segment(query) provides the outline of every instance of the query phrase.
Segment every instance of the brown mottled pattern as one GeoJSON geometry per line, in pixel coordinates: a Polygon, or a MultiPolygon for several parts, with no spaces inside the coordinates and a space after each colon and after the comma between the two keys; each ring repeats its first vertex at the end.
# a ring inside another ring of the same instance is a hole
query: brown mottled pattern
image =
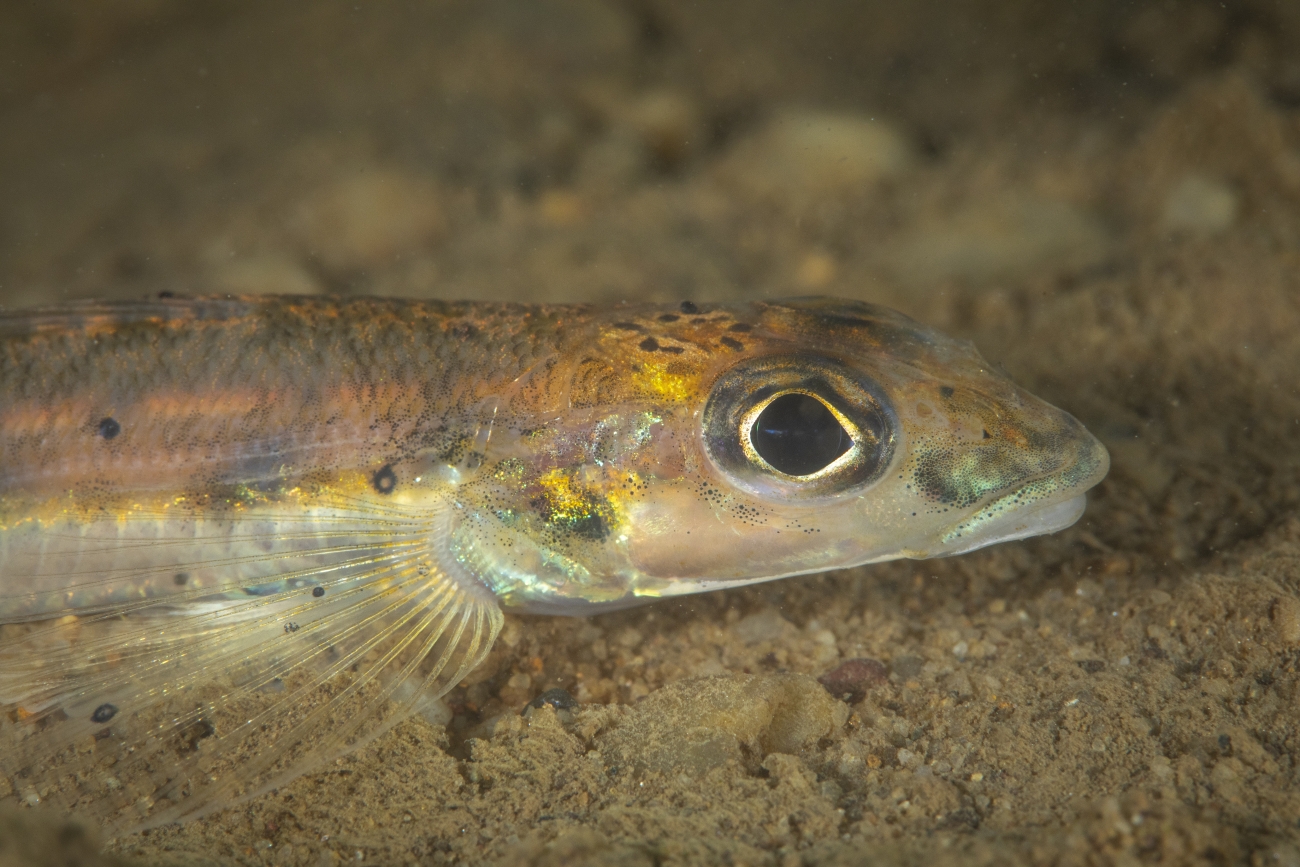
{"type": "Polygon", "coordinates": [[[515,401],[500,407],[506,413],[540,413],[598,402],[615,402],[639,388],[627,374],[653,361],[671,373],[701,375],[769,343],[812,337],[860,350],[874,341],[905,361],[914,332],[908,319],[878,308],[817,300],[775,304],[693,307],[693,316],[645,305],[606,308],[317,298],[206,298],[81,305],[0,317],[0,491],[55,492],[80,485],[170,488],[274,478],[309,470],[377,465],[432,435],[489,394],[515,401]],[[109,440],[99,434],[98,425],[110,417],[121,431],[109,440]]]}
{"type": "Polygon", "coordinates": [[[315,468],[362,463],[401,444],[484,394],[498,390],[557,350],[565,352],[566,334],[578,341],[581,329],[565,325],[583,309],[461,305],[391,300],[271,299],[173,300],[69,308],[63,312],[9,315],[0,324],[0,489],[60,488],[86,480],[174,486],[186,474],[209,481],[276,476],[281,465],[308,464],[315,468]],[[98,425],[111,417],[121,428],[111,440],[99,435],[98,425]]]}

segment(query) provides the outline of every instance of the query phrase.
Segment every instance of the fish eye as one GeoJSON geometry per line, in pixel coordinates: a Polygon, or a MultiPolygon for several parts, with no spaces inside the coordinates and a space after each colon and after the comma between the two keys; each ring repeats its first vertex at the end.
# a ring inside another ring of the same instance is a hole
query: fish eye
{"type": "Polygon", "coordinates": [[[757,455],[779,472],[792,476],[807,476],[826,468],[852,447],[853,439],[830,408],[815,396],[796,391],[777,396],[761,408],[748,433],[750,444],[757,455]]]}
{"type": "Polygon", "coordinates": [[[899,426],[882,387],[864,373],[837,360],[817,355],[794,354],[748,358],[722,373],[712,387],[701,416],[703,444],[710,460],[733,484],[761,497],[787,500],[813,500],[857,493],[880,478],[892,462],[899,426]]]}

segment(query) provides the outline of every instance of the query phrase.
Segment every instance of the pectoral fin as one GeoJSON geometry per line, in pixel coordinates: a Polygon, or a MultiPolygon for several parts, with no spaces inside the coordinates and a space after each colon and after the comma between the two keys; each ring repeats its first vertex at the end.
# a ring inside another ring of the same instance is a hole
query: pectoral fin
{"type": "MultiPolygon", "coordinates": [[[[50,620],[13,622],[0,629],[0,700],[10,704],[7,720],[0,717],[0,767],[16,795],[29,803],[50,802],[97,820],[115,834],[198,816],[263,792],[366,742],[408,715],[417,704],[449,691],[484,658],[501,626],[501,612],[493,596],[446,553],[448,510],[444,507],[412,517],[362,505],[337,510],[316,530],[262,516],[253,537],[264,558],[229,554],[230,523],[221,542],[179,522],[173,538],[135,549],[137,558],[155,550],[164,570],[208,575],[207,587],[143,601],[117,601],[50,620]],[[285,526],[279,537],[266,527],[285,526]],[[223,569],[238,577],[222,582],[223,569]]],[[[81,581],[101,585],[106,573],[92,568],[98,551],[109,556],[102,536],[86,532],[79,537],[57,534],[40,549],[66,556],[86,537],[81,581]]]]}

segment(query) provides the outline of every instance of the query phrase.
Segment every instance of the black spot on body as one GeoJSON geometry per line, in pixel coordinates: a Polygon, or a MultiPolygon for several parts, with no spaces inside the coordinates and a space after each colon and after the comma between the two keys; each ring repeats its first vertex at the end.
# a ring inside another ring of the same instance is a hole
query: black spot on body
{"type": "Polygon", "coordinates": [[[738,340],[726,336],[720,337],[720,342],[725,346],[736,351],[740,351],[744,349],[744,344],[738,340]]]}
{"type": "Polygon", "coordinates": [[[669,314],[663,314],[658,317],[658,320],[662,322],[669,323],[678,321],[681,317],[676,314],[667,313],[669,314]]]}
{"type": "Polygon", "coordinates": [[[939,390],[940,395],[944,398],[950,398],[954,395],[955,391],[953,387],[945,385],[940,387],[939,390]]]}
{"type": "Polygon", "coordinates": [[[97,434],[102,438],[106,440],[112,440],[121,433],[121,425],[114,419],[110,417],[105,417],[98,423],[97,430],[97,434]]]}
{"type": "Polygon", "coordinates": [[[94,710],[90,718],[92,722],[101,724],[109,722],[118,712],[118,708],[114,705],[110,703],[103,703],[94,710]]]}
{"type": "Polygon", "coordinates": [[[189,574],[181,572],[174,575],[173,579],[175,586],[183,586],[189,581],[189,574]]]}
{"type": "Polygon", "coordinates": [[[991,436],[987,430],[983,430],[982,433],[982,439],[986,440],[991,438],[991,436]]]}
{"type": "Polygon", "coordinates": [[[378,493],[387,495],[392,493],[396,486],[397,482],[396,476],[390,465],[385,465],[372,476],[372,485],[378,493]]]}
{"type": "Polygon", "coordinates": [[[752,331],[752,326],[745,323],[735,323],[728,327],[728,331],[739,333],[746,333],[752,331]]]}
{"type": "Polygon", "coordinates": [[[321,586],[315,586],[312,591],[312,596],[316,598],[324,597],[325,593],[325,589],[321,586]]]}
{"type": "Polygon", "coordinates": [[[685,351],[683,347],[677,346],[661,346],[660,351],[672,354],[681,354],[685,351]]]}
{"type": "Polygon", "coordinates": [[[660,347],[658,341],[652,337],[647,337],[639,344],[639,348],[648,352],[653,352],[659,350],[660,347]]]}
{"type": "Polygon", "coordinates": [[[613,327],[618,329],[627,331],[640,332],[644,331],[643,327],[634,323],[628,322],[614,322],[613,327]]]}
{"type": "Polygon", "coordinates": [[[602,541],[609,536],[609,528],[602,514],[594,513],[581,517],[573,522],[571,528],[574,535],[593,541],[602,541]]]}
{"type": "Polygon", "coordinates": [[[697,305],[690,301],[684,301],[680,303],[680,309],[683,314],[691,315],[699,313],[699,309],[697,305]]]}

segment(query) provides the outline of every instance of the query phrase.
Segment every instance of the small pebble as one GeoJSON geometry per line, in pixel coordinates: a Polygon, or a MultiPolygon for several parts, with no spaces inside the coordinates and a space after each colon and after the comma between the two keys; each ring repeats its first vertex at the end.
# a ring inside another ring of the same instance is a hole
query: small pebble
{"type": "Polygon", "coordinates": [[[1013,281],[1049,270],[1064,271],[1078,270],[1105,260],[1113,244],[1107,228],[1095,214],[1069,203],[1025,194],[1010,193],[981,199],[962,208],[917,225],[882,255],[897,277],[911,286],[934,286],[954,279],[971,285],[1013,281]]]}
{"type": "Polygon", "coordinates": [[[1219,180],[1193,174],[1186,176],[1172,188],[1166,199],[1162,216],[1162,224],[1167,231],[1186,232],[1209,235],[1221,232],[1229,228],[1236,222],[1239,208],[1238,195],[1229,185],[1219,180]]]}
{"type": "Polygon", "coordinates": [[[1300,600],[1289,596],[1282,596],[1273,601],[1269,610],[1269,616],[1281,641],[1287,645],[1300,643],[1300,600]]]}
{"type": "Polygon", "coordinates": [[[913,679],[919,675],[923,669],[924,661],[920,657],[908,655],[893,658],[891,665],[892,672],[903,680],[913,679]]]}
{"type": "Polygon", "coordinates": [[[529,702],[528,707],[540,709],[544,706],[549,705],[557,710],[566,710],[576,708],[578,704],[577,700],[565,690],[560,688],[553,688],[545,691],[529,702]]]}
{"type": "Polygon", "coordinates": [[[435,183],[422,175],[369,166],[340,170],[337,181],[319,189],[299,204],[290,224],[306,253],[333,268],[346,270],[372,268],[387,262],[397,255],[422,249],[442,234],[446,225],[435,183]]]}
{"type": "Polygon", "coordinates": [[[642,140],[646,150],[655,166],[671,170],[683,164],[701,145],[705,136],[698,109],[685,94],[666,90],[657,90],[646,94],[632,104],[628,113],[628,120],[642,140]]]}
{"type": "Polygon", "coordinates": [[[757,135],[740,145],[726,161],[724,171],[755,193],[800,198],[847,193],[864,193],[881,180],[899,175],[914,164],[915,156],[908,140],[895,126],[884,120],[854,114],[790,109],[776,113],[757,135]]]}
{"type": "Polygon", "coordinates": [[[747,644],[755,644],[765,641],[777,641],[791,624],[786,620],[773,608],[768,608],[759,612],[746,616],[735,625],[734,630],[738,638],[747,644]]]}
{"type": "Polygon", "coordinates": [[[853,658],[845,661],[831,671],[820,677],[819,681],[832,696],[842,699],[851,704],[861,701],[870,689],[886,681],[888,676],[886,666],[878,660],[869,658],[853,658]]]}
{"type": "Polygon", "coordinates": [[[223,264],[215,269],[211,279],[218,290],[233,294],[271,294],[310,295],[319,294],[323,288],[306,269],[291,257],[275,255],[255,255],[245,258],[237,258],[223,264]]]}

